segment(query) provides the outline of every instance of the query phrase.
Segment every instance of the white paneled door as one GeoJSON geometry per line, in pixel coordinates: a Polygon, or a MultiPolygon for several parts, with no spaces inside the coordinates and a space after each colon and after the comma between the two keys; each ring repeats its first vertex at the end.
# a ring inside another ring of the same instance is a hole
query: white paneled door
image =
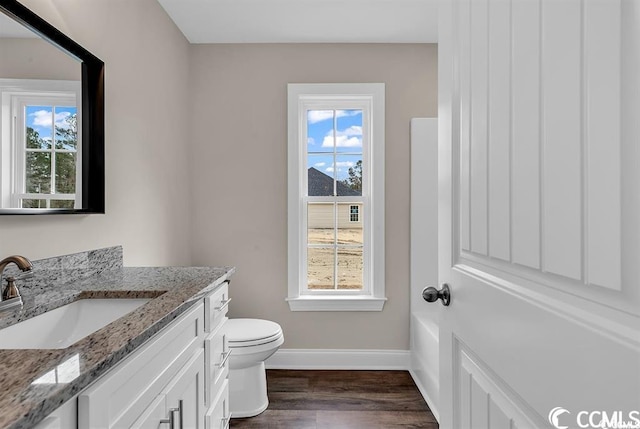
{"type": "Polygon", "coordinates": [[[603,428],[640,427],[640,2],[636,0],[443,0],[440,4],[439,50],[439,278],[452,288],[452,304],[440,311],[440,416],[442,428],[603,428]]]}

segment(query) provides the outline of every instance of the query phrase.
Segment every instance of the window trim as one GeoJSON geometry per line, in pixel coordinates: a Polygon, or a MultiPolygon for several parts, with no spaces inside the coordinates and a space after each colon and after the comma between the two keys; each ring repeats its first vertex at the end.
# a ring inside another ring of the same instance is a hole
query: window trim
{"type": "MultiPolygon", "coordinates": [[[[81,207],[78,189],[81,193],[81,148],[80,133],[78,133],[78,142],[76,150],[72,151],[56,148],[53,141],[49,150],[35,150],[26,148],[24,144],[26,138],[24,125],[26,121],[25,110],[28,105],[37,105],[57,107],[64,105],[71,105],[75,107],[77,103],[77,95],[65,92],[49,93],[22,95],[12,94],[12,110],[11,115],[15,120],[13,136],[13,140],[9,143],[16,154],[13,165],[12,177],[13,181],[11,196],[11,207],[21,207],[19,201],[25,199],[35,199],[48,201],[46,209],[50,209],[51,200],[73,200],[75,210],[81,207]],[[29,193],[25,192],[26,155],[31,152],[49,153],[51,157],[50,163],[51,169],[50,179],[51,183],[51,192],[47,194],[29,193]],[[76,153],[76,172],[75,176],[76,192],[69,194],[55,192],[56,165],[55,156],[64,153],[76,153]]],[[[76,113],[77,117],[81,120],[80,115],[76,113]]]]}
{"type": "MultiPolygon", "coordinates": [[[[81,98],[81,82],[64,80],[8,79],[2,78],[0,84],[0,209],[5,210],[15,206],[15,200],[19,195],[26,197],[30,195],[21,191],[24,179],[19,176],[24,172],[24,151],[17,146],[18,140],[24,135],[16,128],[17,111],[26,101],[31,103],[46,99],[47,101],[76,99],[75,106],[81,98]]],[[[83,185],[82,175],[83,159],[82,128],[82,109],[77,108],[78,144],[76,152],[76,194],[37,194],[37,199],[61,200],[73,195],[76,210],[82,205],[83,185]]]]}
{"type": "Polygon", "coordinates": [[[287,300],[292,311],[381,311],[386,300],[385,294],[384,193],[385,87],[383,83],[369,84],[288,84],[288,295],[287,300]],[[363,149],[365,179],[370,181],[370,192],[364,204],[370,206],[365,212],[365,218],[359,217],[361,221],[370,222],[365,241],[369,278],[363,292],[339,291],[317,293],[308,291],[301,282],[304,268],[305,244],[302,240],[304,234],[306,207],[305,202],[307,177],[302,174],[301,165],[306,165],[305,151],[299,142],[306,141],[306,110],[309,103],[320,104],[324,101],[335,108],[344,103],[366,105],[370,112],[371,122],[368,126],[370,138],[369,147],[363,149]]]}

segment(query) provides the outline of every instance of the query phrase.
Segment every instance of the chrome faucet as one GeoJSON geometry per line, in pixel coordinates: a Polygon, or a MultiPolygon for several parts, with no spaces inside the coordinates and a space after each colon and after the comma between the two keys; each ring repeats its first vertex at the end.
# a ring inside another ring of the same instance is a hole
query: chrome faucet
{"type": "MultiPolygon", "coordinates": [[[[15,283],[15,277],[7,277],[7,284],[2,293],[2,299],[0,302],[0,308],[4,308],[22,304],[22,299],[15,283]]],[[[10,263],[15,263],[21,271],[26,272],[31,271],[33,268],[31,261],[23,256],[14,255],[6,258],[0,261],[0,285],[2,285],[2,281],[5,268],[10,263]]]]}

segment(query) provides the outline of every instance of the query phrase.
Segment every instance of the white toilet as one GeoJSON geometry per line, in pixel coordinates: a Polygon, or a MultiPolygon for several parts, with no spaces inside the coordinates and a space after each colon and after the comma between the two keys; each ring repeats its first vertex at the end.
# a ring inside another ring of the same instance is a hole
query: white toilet
{"type": "Polygon", "coordinates": [[[264,411],[268,405],[266,377],[264,361],[276,352],[279,347],[284,343],[284,338],[281,326],[274,322],[258,319],[229,319],[226,323],[224,328],[228,345],[231,352],[229,359],[229,390],[230,394],[229,405],[232,418],[240,418],[256,416],[264,411]]]}

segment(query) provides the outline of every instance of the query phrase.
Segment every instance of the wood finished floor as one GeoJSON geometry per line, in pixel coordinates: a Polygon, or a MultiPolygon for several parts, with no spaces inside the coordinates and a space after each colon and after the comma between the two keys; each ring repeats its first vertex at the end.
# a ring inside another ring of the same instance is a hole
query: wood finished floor
{"type": "Polygon", "coordinates": [[[236,429],[254,428],[276,429],[344,429],[401,428],[417,428],[438,429],[438,424],[407,371],[335,371],[267,370],[268,393],[270,402],[268,409],[259,416],[243,419],[232,419],[230,427],[236,429]]]}

